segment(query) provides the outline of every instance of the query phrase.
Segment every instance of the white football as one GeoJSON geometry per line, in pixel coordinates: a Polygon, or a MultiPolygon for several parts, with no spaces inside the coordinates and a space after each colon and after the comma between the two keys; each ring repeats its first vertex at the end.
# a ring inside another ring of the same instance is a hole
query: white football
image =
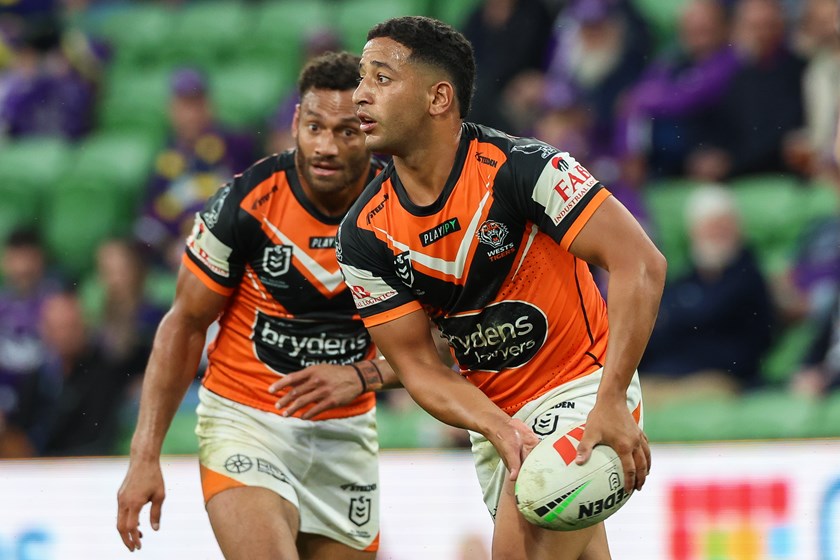
{"type": "Polygon", "coordinates": [[[582,436],[584,428],[578,427],[567,433],[558,431],[544,438],[526,458],[520,470],[515,486],[515,491],[518,509],[529,522],[551,530],[570,531],[585,528],[603,521],[623,506],[632,494],[624,491],[624,477],[620,459],[611,447],[604,445],[595,446],[586,464],[578,465],[574,462],[577,444],[582,436]]]}

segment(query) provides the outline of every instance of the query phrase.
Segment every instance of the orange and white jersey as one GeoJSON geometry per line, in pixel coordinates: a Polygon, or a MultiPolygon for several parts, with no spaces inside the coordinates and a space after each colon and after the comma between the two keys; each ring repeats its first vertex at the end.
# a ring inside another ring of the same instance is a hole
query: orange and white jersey
{"type": "Polygon", "coordinates": [[[366,326],[375,326],[423,308],[440,329],[464,375],[510,415],[526,403],[565,382],[602,368],[608,337],[606,306],[585,263],[568,252],[570,244],[601,203],[611,194],[571,156],[534,139],[515,138],[483,126],[465,122],[454,168],[437,202],[421,208],[411,202],[392,163],[362,193],[341,224],[336,248],[339,262],[366,326]]]}
{"type": "MultiPolygon", "coordinates": [[[[183,264],[211,290],[230,297],[221,318],[219,333],[209,349],[209,364],[203,383],[207,389],[228,399],[266,411],[277,412],[274,405],[278,397],[269,393],[268,388],[279,376],[318,363],[345,364],[371,358],[375,355],[375,349],[354,305],[335,258],[335,237],[340,219],[322,215],[305,196],[296,171],[293,151],[262,159],[218,191],[198,214],[183,259],[183,264]]],[[[375,397],[366,392],[348,405],[321,413],[316,419],[356,416],[373,408],[375,397]]],[[[371,170],[370,180],[382,166],[375,164],[371,170]]]]}

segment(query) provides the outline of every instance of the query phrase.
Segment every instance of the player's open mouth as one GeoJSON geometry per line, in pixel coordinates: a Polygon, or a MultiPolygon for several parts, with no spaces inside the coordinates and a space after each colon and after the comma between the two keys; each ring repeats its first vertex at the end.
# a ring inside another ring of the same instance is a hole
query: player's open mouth
{"type": "Polygon", "coordinates": [[[331,176],[336,174],[342,169],[337,166],[328,166],[320,164],[313,164],[311,167],[314,174],[320,176],[331,176]]]}
{"type": "Polygon", "coordinates": [[[376,125],[376,121],[371,118],[365,113],[358,112],[357,114],[360,120],[360,128],[363,132],[367,133],[371,131],[376,125]]]}

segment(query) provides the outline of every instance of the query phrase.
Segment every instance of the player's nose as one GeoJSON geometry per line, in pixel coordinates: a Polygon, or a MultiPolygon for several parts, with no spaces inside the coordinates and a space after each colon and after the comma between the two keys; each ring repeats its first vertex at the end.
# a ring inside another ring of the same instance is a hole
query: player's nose
{"type": "Polygon", "coordinates": [[[352,98],[353,103],[357,105],[365,104],[370,102],[369,91],[366,80],[362,77],[353,93],[352,98]]]}

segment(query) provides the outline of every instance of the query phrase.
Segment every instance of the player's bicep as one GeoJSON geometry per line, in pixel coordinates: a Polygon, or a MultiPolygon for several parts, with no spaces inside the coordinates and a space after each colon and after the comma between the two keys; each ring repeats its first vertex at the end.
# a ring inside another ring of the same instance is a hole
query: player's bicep
{"type": "Polygon", "coordinates": [[[185,321],[195,325],[197,329],[205,330],[221,313],[227,304],[228,296],[220,294],[207,286],[204,281],[189,268],[181,265],[178,275],[175,298],[173,303],[171,312],[185,321]]]}
{"type": "Polygon", "coordinates": [[[641,262],[644,256],[658,251],[639,223],[625,207],[613,197],[608,197],[594,212],[571,243],[569,250],[575,256],[607,270],[619,263],[641,262]]]}

